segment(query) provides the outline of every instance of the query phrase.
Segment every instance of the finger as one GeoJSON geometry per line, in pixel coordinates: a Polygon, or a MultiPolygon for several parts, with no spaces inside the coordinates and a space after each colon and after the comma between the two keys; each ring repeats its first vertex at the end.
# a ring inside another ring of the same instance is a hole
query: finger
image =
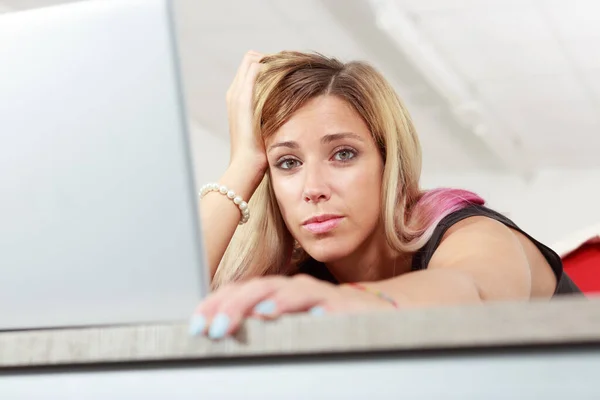
{"type": "Polygon", "coordinates": [[[258,75],[264,67],[264,64],[254,63],[249,67],[249,70],[246,76],[246,80],[244,83],[243,88],[240,89],[238,100],[240,100],[242,107],[251,106],[254,93],[254,86],[258,75]]]}
{"type": "Polygon", "coordinates": [[[252,102],[254,94],[254,87],[257,77],[261,70],[265,67],[264,64],[256,63],[252,63],[249,68],[248,74],[246,75],[246,79],[241,88],[239,88],[234,91],[228,92],[227,97],[229,118],[233,118],[240,109],[248,109],[248,107],[252,107],[252,102]]]}
{"type": "Polygon", "coordinates": [[[257,62],[253,62],[249,67],[245,78],[244,87],[246,89],[251,88],[253,87],[257,77],[260,72],[265,68],[265,64],[262,64],[257,62]]]}
{"type": "Polygon", "coordinates": [[[212,339],[218,339],[236,332],[245,318],[252,314],[252,310],[261,302],[270,296],[281,287],[285,285],[286,277],[264,277],[253,280],[241,286],[234,292],[230,293],[228,297],[222,299],[214,311],[215,313],[210,323],[208,334],[212,339]]]}
{"type": "Polygon", "coordinates": [[[263,54],[253,51],[248,51],[244,56],[238,68],[235,76],[230,88],[232,93],[238,88],[242,85],[246,78],[247,73],[252,63],[258,63],[264,56],[263,54]]]}
{"type": "Polygon", "coordinates": [[[219,304],[225,299],[232,295],[243,283],[231,283],[224,286],[211,293],[201,302],[197,305],[192,315],[189,328],[189,333],[193,336],[207,333],[208,328],[213,318],[217,311],[219,304]]]}
{"type": "Polygon", "coordinates": [[[328,302],[336,299],[334,288],[328,285],[318,281],[316,279],[300,275],[293,278],[293,283],[286,286],[284,290],[278,290],[268,299],[275,304],[272,311],[267,317],[276,318],[283,314],[292,313],[305,312],[317,306],[323,307],[324,309],[328,309],[328,302]]]}
{"type": "Polygon", "coordinates": [[[219,303],[225,298],[226,298],[236,291],[246,283],[243,282],[233,282],[220,287],[216,290],[208,294],[196,307],[193,314],[213,314],[218,307],[219,303]]]}
{"type": "Polygon", "coordinates": [[[256,76],[258,72],[257,69],[261,68],[260,60],[263,56],[251,56],[245,61],[244,68],[238,78],[234,92],[240,93],[241,92],[255,81],[256,76]],[[250,74],[250,79],[248,78],[250,74]]]}

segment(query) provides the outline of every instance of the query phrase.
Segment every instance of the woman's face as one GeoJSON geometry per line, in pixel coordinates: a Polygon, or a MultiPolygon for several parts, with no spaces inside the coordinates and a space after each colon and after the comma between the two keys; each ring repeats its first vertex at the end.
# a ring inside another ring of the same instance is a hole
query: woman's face
{"type": "Polygon", "coordinates": [[[378,228],[380,216],[383,160],[367,126],[360,116],[349,104],[335,96],[322,96],[312,100],[294,114],[291,119],[266,141],[266,147],[273,188],[286,225],[293,236],[310,256],[321,262],[334,262],[352,254],[372,237],[378,228]]]}

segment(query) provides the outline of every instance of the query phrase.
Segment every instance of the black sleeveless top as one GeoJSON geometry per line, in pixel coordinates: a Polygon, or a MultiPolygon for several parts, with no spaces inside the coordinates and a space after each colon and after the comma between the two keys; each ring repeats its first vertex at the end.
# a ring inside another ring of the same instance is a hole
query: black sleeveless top
{"type": "MultiPolygon", "coordinates": [[[[559,255],[551,249],[538,241],[522,230],[512,221],[503,215],[484,206],[474,204],[450,214],[441,220],[429,241],[419,250],[414,254],[412,262],[412,269],[413,271],[426,269],[447,230],[455,224],[466,218],[476,216],[485,216],[494,219],[519,232],[526,236],[540,251],[546,259],[551,267],[557,279],[557,286],[555,290],[554,296],[565,294],[581,293],[581,291],[563,271],[562,261],[559,255]]],[[[300,265],[299,272],[307,274],[322,280],[337,284],[337,280],[333,276],[327,269],[324,264],[318,262],[313,259],[310,259],[300,265]]]]}

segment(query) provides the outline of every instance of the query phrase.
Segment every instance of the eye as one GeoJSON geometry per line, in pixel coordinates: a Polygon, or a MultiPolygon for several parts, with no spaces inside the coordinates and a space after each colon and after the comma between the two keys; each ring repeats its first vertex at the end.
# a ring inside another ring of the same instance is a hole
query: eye
{"type": "Polygon", "coordinates": [[[276,165],[277,167],[282,169],[285,170],[289,170],[299,166],[300,162],[299,161],[295,159],[287,158],[288,159],[283,159],[279,161],[276,165]]]}
{"type": "Polygon", "coordinates": [[[334,158],[337,161],[344,162],[348,161],[356,156],[356,152],[354,150],[348,149],[341,149],[335,153],[334,158]]]}

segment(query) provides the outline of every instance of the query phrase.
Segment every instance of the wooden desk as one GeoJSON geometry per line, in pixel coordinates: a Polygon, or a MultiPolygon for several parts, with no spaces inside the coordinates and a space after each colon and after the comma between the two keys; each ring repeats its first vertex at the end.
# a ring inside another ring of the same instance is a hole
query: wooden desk
{"type": "Polygon", "coordinates": [[[214,398],[266,398],[305,399],[314,394],[316,398],[343,398],[372,395],[381,398],[444,398],[476,399],[487,398],[561,398],[563,394],[578,398],[600,398],[600,384],[596,376],[600,368],[600,300],[568,298],[549,302],[488,304],[484,306],[442,308],[345,316],[293,316],[272,322],[248,321],[240,335],[218,342],[187,336],[187,324],[101,327],[13,332],[0,333],[0,399],[37,398],[85,399],[149,398],[205,399],[214,398]]]}

